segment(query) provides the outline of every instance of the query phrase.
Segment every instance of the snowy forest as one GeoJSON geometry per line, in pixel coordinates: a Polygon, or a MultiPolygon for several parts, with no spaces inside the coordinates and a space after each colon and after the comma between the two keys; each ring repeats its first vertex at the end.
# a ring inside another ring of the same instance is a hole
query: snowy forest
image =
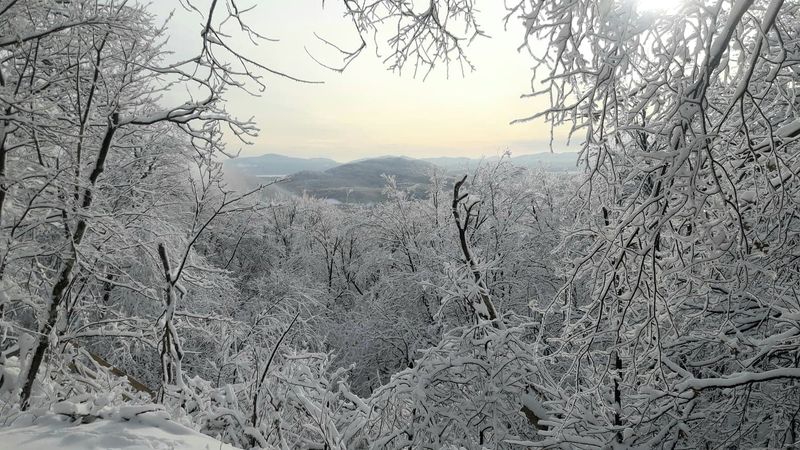
{"type": "MultiPolygon", "coordinates": [[[[668,14],[639,8],[644,0],[505,0],[506,21],[525,25],[517,49],[531,59],[531,84],[519,87],[521,96],[544,96],[550,105],[514,122],[545,119],[554,127],[566,127],[581,156],[573,174],[520,169],[502,158],[456,177],[432,171],[426,197],[411,196],[387,176],[383,203],[336,205],[306,196],[270,197],[262,185],[251,190],[229,188],[221,164],[259,132],[253,119],[233,116],[226,99],[232,91],[260,93],[274,77],[308,80],[257,59],[233,44],[236,35],[269,45],[268,32],[258,29],[258,7],[235,0],[182,0],[175,4],[203,23],[187,59],[167,51],[168,23],[135,0],[0,0],[0,447],[17,448],[12,434],[31,429],[28,438],[109,424],[170,429],[205,443],[152,448],[327,449],[511,449],[530,448],[699,449],[794,448],[800,439],[800,0],[683,0],[668,14]]],[[[398,77],[422,77],[440,70],[455,76],[471,71],[470,42],[485,37],[478,16],[481,0],[344,0],[345,20],[361,38],[361,47],[335,47],[342,60],[330,70],[346,70],[353,59],[379,56],[398,77]]]]}

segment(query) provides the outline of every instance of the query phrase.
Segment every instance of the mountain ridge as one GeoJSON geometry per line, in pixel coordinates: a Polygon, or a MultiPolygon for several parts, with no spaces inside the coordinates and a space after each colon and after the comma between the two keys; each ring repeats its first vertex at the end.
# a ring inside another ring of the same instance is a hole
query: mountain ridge
{"type": "MultiPolygon", "coordinates": [[[[260,156],[239,158],[226,162],[226,170],[232,178],[242,183],[256,184],[255,180],[269,178],[286,178],[279,186],[280,190],[293,195],[308,195],[341,203],[374,203],[384,200],[384,189],[387,183],[386,176],[392,176],[398,187],[413,197],[422,197],[426,196],[431,174],[438,168],[450,177],[476,169],[481,164],[497,162],[501,157],[476,158],[460,157],[446,157],[414,158],[390,155],[361,159],[344,163],[340,163],[324,158],[298,158],[275,154],[265,154],[260,156]],[[288,173],[287,168],[297,169],[288,173]]],[[[567,172],[577,170],[577,153],[536,153],[507,158],[511,164],[531,169],[541,169],[554,172],[567,172]]]]}
{"type": "MultiPolygon", "coordinates": [[[[465,169],[473,169],[482,163],[498,161],[501,157],[497,156],[474,158],[458,156],[445,156],[416,158],[400,155],[384,155],[357,159],[342,163],[329,158],[316,157],[310,158],[297,157],[273,153],[268,153],[260,155],[239,157],[226,161],[226,164],[254,176],[283,176],[305,171],[323,172],[329,169],[350,164],[391,159],[427,162],[446,170],[465,169]]],[[[507,159],[510,163],[524,167],[550,169],[554,171],[576,171],[577,157],[577,152],[562,152],[558,153],[544,152],[526,154],[512,155],[507,159]]]]}

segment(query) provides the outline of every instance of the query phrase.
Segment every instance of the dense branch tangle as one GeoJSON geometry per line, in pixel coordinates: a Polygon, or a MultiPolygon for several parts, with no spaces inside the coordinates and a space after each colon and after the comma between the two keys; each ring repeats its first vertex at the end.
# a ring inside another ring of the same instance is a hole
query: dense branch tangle
{"type": "Polygon", "coordinates": [[[445,64],[448,75],[452,64],[463,74],[474,69],[465,52],[465,46],[477,37],[484,35],[476,20],[474,0],[423,0],[419,1],[387,0],[344,0],[345,6],[362,40],[362,45],[354,52],[341,51],[345,56],[345,66],[366,47],[366,43],[371,35],[381,53],[381,46],[377,42],[385,39],[388,49],[383,57],[390,70],[400,72],[410,64],[415,75],[426,77],[438,64],[445,64]]]}
{"type": "Polygon", "coordinates": [[[573,133],[583,132],[582,162],[590,175],[580,195],[584,213],[578,236],[593,235],[593,241],[574,262],[573,284],[591,283],[584,297],[564,305],[575,313],[559,341],[560,351],[569,365],[563,381],[578,401],[594,404],[597,417],[560,430],[562,434],[587,433],[579,427],[608,430],[607,439],[624,440],[624,428],[636,429],[629,443],[677,443],[685,436],[680,427],[717,431],[704,438],[721,444],[737,438],[749,445],[783,445],[796,424],[789,414],[778,420],[785,433],[765,443],[747,434],[759,419],[734,386],[743,386],[752,402],[764,402],[763,410],[800,407],[797,400],[780,395],[796,376],[791,370],[782,377],[759,377],[759,373],[796,365],[789,354],[800,346],[790,329],[798,327],[793,319],[800,308],[793,286],[798,284],[798,192],[797,127],[798,35],[795,24],[800,14],[797,1],[685,1],[678,11],[649,13],[638,8],[636,2],[573,2],[524,0],[514,5],[510,15],[524,17],[528,37],[524,46],[538,61],[538,75],[545,75],[542,93],[549,95],[552,107],[540,114],[556,124],[571,124],[573,133]],[[699,378],[721,378],[708,384],[730,390],[717,395],[687,390],[699,378]],[[611,381],[622,383],[623,399],[593,395],[610,391],[611,381]],[[539,37],[553,44],[540,53],[532,42],[539,37]],[[651,395],[637,394],[639,385],[653,388],[651,395]],[[741,384],[726,380],[735,373],[741,384]],[[724,422],[731,415],[738,417],[734,424],[724,422]]]}
{"type": "MultiPolygon", "coordinates": [[[[223,126],[243,141],[257,131],[252,121],[233,118],[222,105],[222,95],[230,88],[250,90],[250,85],[261,86],[259,72],[288,76],[248,59],[227,43],[231,35],[222,27],[233,22],[253,40],[261,37],[245,26],[235,0],[212,1],[205,11],[187,2],[183,5],[205,18],[196,56],[171,63],[164,48],[165,32],[144,6],[134,3],[87,0],[63,2],[34,1],[5,1],[0,6],[0,214],[0,227],[3,231],[0,270],[4,289],[26,291],[25,302],[10,304],[8,319],[22,323],[36,338],[21,396],[22,406],[28,406],[32,388],[47,351],[53,349],[63,336],[87,341],[94,337],[137,337],[148,346],[153,344],[140,320],[116,318],[124,314],[107,304],[93,308],[93,302],[111,299],[111,290],[120,289],[144,299],[154,299],[151,287],[159,268],[153,236],[174,230],[184,217],[167,213],[169,203],[178,212],[184,195],[192,164],[203,177],[204,202],[219,194],[225,210],[211,214],[212,218],[232,209],[221,179],[217,154],[228,154],[220,132],[223,126]],[[196,94],[177,106],[164,105],[165,94],[185,90],[196,94]],[[118,329],[106,330],[109,319],[118,329]],[[161,197],[169,192],[174,195],[168,202],[161,197]]],[[[179,280],[195,241],[207,224],[206,212],[197,207],[182,258],[175,274],[167,274],[167,283],[173,287],[179,280]]],[[[174,302],[167,301],[167,315],[171,316],[174,302]]],[[[180,374],[169,377],[170,381],[180,381],[180,374]]],[[[173,360],[181,358],[179,352],[170,354],[173,360]]]]}

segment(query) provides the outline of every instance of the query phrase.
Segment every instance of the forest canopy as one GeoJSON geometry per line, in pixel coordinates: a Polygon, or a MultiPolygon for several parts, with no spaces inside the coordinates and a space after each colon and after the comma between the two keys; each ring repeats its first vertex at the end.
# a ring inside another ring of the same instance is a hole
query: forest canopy
{"type": "MultiPolygon", "coordinates": [[[[237,49],[233,34],[269,45],[254,8],[234,0],[181,0],[180,6],[201,20],[192,54],[182,59],[166,50],[168,26],[142,2],[102,0],[0,0],[0,424],[19,427],[53,415],[77,425],[98,420],[171,420],[240,448],[783,448],[799,445],[800,382],[800,160],[799,156],[800,2],[789,0],[683,0],[671,11],[655,11],[634,0],[507,0],[507,21],[525,25],[518,49],[531,57],[531,83],[520,94],[547,97],[550,106],[515,122],[544,118],[554,127],[567,127],[581,154],[575,174],[522,169],[503,158],[456,177],[432,169],[425,196],[411,196],[387,176],[383,203],[337,205],[307,196],[273,196],[265,185],[243,190],[231,188],[222,166],[235,139],[245,143],[258,133],[256,122],[231,115],[225,101],[231,91],[260,92],[272,76],[310,82],[237,49]]],[[[470,73],[469,43],[483,38],[479,0],[346,0],[343,7],[362,45],[349,50],[325,40],[341,53],[341,64],[324,64],[337,72],[377,51],[389,70],[421,78],[436,70],[470,73]]]]}

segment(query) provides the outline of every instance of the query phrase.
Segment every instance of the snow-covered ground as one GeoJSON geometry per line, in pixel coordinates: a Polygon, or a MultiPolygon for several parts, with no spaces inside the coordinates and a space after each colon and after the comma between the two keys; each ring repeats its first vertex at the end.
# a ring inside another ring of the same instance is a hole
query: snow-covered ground
{"type": "Polygon", "coordinates": [[[63,416],[49,415],[36,419],[32,424],[12,426],[8,428],[0,428],[0,448],[12,450],[91,450],[124,449],[190,450],[234,450],[235,448],[169,420],[148,418],[125,420],[97,420],[91,423],[77,424],[63,416]]]}

